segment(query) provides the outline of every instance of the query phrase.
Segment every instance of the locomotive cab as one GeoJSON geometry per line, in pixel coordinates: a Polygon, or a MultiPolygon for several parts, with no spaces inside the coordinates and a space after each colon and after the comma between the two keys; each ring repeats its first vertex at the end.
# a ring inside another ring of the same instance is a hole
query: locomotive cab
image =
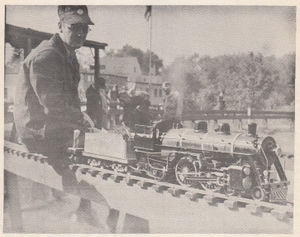
{"type": "Polygon", "coordinates": [[[134,146],[136,149],[150,151],[160,151],[160,147],[162,139],[163,136],[171,129],[176,127],[177,128],[182,128],[182,126],[180,122],[174,119],[169,119],[167,120],[155,121],[152,126],[135,124],[134,137],[134,146]]]}
{"type": "Polygon", "coordinates": [[[140,150],[151,151],[158,151],[158,149],[159,149],[157,145],[160,143],[159,135],[159,131],[155,129],[155,127],[154,126],[140,125],[135,125],[134,145],[135,148],[140,150]]]}

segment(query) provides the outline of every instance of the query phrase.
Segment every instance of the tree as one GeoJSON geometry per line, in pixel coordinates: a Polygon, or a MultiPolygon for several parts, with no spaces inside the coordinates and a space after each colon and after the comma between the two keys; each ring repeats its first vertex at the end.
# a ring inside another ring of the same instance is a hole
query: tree
{"type": "MultiPolygon", "coordinates": [[[[150,51],[145,52],[140,49],[136,48],[133,47],[127,44],[121,49],[117,50],[115,54],[114,50],[110,50],[107,55],[121,57],[126,57],[130,56],[132,57],[136,57],[140,65],[142,73],[144,74],[148,74],[149,72],[149,61],[150,51]]],[[[156,74],[159,74],[161,69],[163,68],[163,60],[158,57],[155,53],[151,52],[151,64],[153,67],[154,65],[156,70],[156,74]]]]}
{"type": "Polygon", "coordinates": [[[171,82],[183,93],[185,100],[193,100],[199,109],[215,109],[218,102],[218,96],[222,91],[226,104],[226,109],[245,110],[249,106],[257,110],[270,109],[275,110],[287,106],[293,106],[294,102],[294,88],[289,86],[289,82],[293,81],[295,77],[295,54],[286,55],[280,58],[270,57],[265,57],[261,54],[251,52],[247,54],[225,55],[216,57],[202,56],[195,54],[187,58],[182,57],[175,59],[173,63],[163,71],[163,79],[171,82]]]}

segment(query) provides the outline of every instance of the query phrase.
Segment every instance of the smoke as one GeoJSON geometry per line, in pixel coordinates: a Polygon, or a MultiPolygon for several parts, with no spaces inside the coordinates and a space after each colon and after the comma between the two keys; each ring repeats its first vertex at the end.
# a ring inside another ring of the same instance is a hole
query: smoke
{"type": "Polygon", "coordinates": [[[186,61],[184,57],[180,57],[180,58],[175,59],[173,63],[169,66],[166,80],[172,83],[172,91],[174,92],[178,92],[178,98],[179,96],[178,102],[177,115],[182,115],[183,109],[184,100],[186,96],[187,83],[186,82],[186,76],[188,72],[188,69],[186,61]]]}
{"type": "Polygon", "coordinates": [[[181,58],[177,58],[168,69],[168,76],[167,80],[172,83],[172,89],[178,91],[181,96],[183,96],[185,92],[187,86],[186,83],[186,79],[187,67],[185,61],[185,60],[182,56],[181,58]]]}

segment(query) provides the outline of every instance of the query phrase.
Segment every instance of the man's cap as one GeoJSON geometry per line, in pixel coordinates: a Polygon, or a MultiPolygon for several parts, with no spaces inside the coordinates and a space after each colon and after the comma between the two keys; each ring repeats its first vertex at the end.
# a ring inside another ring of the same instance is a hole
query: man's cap
{"type": "Polygon", "coordinates": [[[59,5],[58,8],[58,15],[61,21],[66,23],[69,24],[76,24],[80,23],[83,24],[94,25],[94,24],[91,20],[88,14],[88,11],[87,6],[83,5],[59,5]]]}

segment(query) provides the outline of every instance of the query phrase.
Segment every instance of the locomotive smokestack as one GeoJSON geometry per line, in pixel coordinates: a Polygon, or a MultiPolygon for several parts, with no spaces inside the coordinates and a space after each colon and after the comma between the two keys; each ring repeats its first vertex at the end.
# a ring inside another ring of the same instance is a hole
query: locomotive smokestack
{"type": "Polygon", "coordinates": [[[256,136],[257,124],[255,123],[251,123],[249,124],[248,125],[248,134],[254,137],[256,136]]]}
{"type": "Polygon", "coordinates": [[[196,124],[194,130],[195,128],[195,131],[203,133],[207,133],[208,129],[208,126],[206,121],[201,121],[196,124]]]}
{"type": "Polygon", "coordinates": [[[221,132],[225,133],[223,134],[229,135],[230,133],[230,125],[227,123],[223,123],[221,127],[221,132]]]}

